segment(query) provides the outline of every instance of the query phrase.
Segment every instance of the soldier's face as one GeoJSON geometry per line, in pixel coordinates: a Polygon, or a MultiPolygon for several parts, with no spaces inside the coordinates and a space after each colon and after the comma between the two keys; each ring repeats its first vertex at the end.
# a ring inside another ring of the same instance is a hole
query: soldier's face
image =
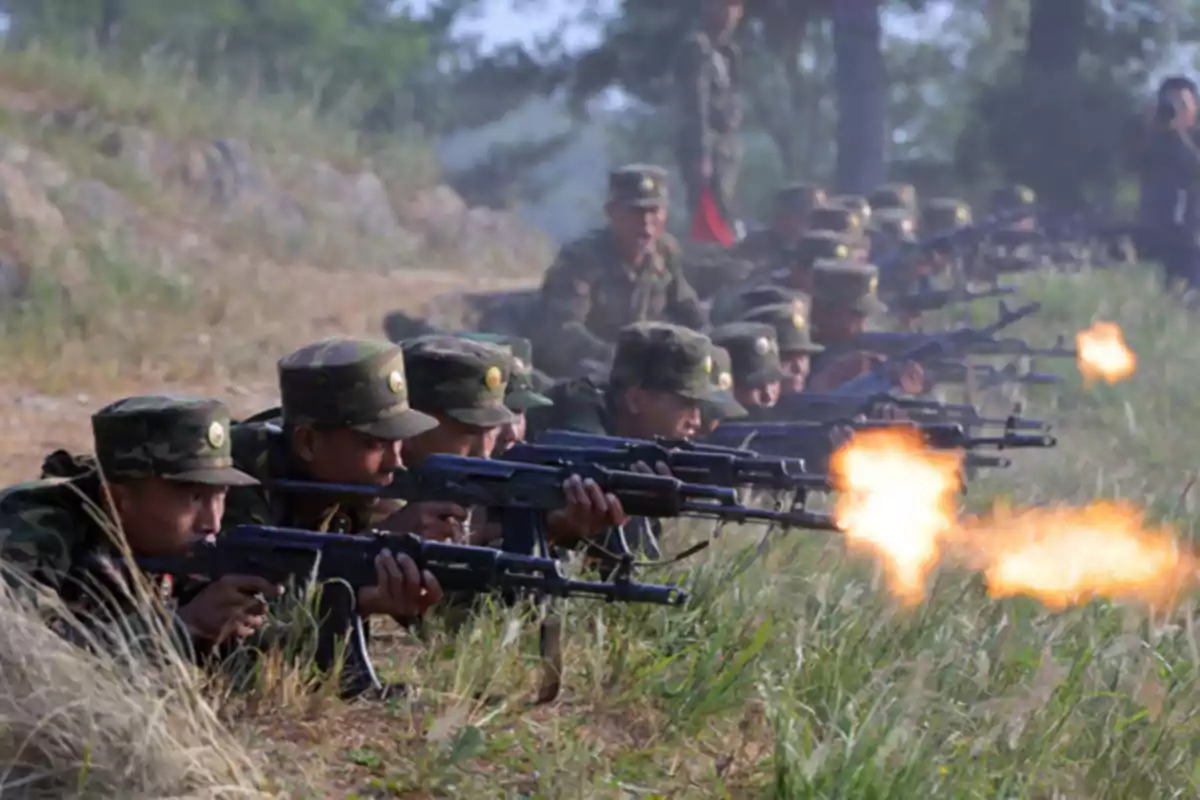
{"type": "Polygon", "coordinates": [[[668,392],[655,391],[632,387],[623,394],[626,413],[625,417],[632,430],[618,432],[621,435],[637,438],[690,438],[696,435],[701,423],[701,409],[696,401],[668,392]]]}
{"type": "Polygon", "coordinates": [[[746,408],[769,408],[774,406],[779,400],[781,393],[781,383],[777,381],[760,386],[751,387],[734,385],[734,396],[741,405],[746,408]]]}
{"type": "Polygon", "coordinates": [[[525,440],[526,426],[526,418],[524,413],[515,413],[516,419],[510,424],[501,426],[498,430],[498,434],[494,452],[495,457],[502,458],[504,452],[509,448],[525,440]]]}
{"type": "Polygon", "coordinates": [[[610,203],[607,207],[607,215],[619,248],[628,257],[637,258],[649,253],[665,229],[667,220],[667,210],[666,206],[644,207],[632,206],[621,203],[610,203]]]}
{"type": "Polygon", "coordinates": [[[406,463],[416,465],[429,456],[438,454],[484,458],[491,457],[501,433],[501,427],[491,427],[487,428],[468,425],[443,414],[433,414],[439,423],[437,427],[410,439],[405,442],[405,455],[406,463]]]}
{"type": "Polygon", "coordinates": [[[385,486],[391,483],[394,471],[402,465],[402,442],[377,437],[349,428],[319,430],[299,425],[293,434],[293,451],[304,464],[309,476],[316,480],[328,482],[385,486]]]}
{"type": "Polygon", "coordinates": [[[791,374],[791,380],[784,385],[785,392],[798,393],[804,390],[811,368],[810,354],[800,352],[798,353],[781,353],[781,360],[783,368],[791,374]]]}
{"type": "Polygon", "coordinates": [[[180,554],[198,541],[219,531],[225,506],[226,488],[202,484],[178,482],[152,477],[109,486],[114,507],[134,555],[141,557],[159,557],[180,554]]]}

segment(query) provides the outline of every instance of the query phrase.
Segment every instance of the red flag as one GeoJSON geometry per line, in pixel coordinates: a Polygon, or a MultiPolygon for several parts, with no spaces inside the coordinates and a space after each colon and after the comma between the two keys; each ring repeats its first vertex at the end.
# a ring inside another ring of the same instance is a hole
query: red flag
{"type": "Polygon", "coordinates": [[[714,199],[710,188],[705,187],[702,192],[692,225],[691,238],[695,242],[716,243],[728,248],[735,244],[736,238],[728,223],[723,219],[714,199]]]}

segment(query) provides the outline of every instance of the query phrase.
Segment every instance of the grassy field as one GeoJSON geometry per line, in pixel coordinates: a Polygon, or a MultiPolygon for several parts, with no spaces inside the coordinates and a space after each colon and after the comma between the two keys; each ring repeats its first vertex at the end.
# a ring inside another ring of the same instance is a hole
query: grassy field
{"type": "MultiPolygon", "coordinates": [[[[294,673],[269,673],[259,694],[233,699],[176,667],[130,679],[122,666],[58,647],[8,603],[1,614],[0,763],[31,768],[0,770],[0,787],[14,796],[238,797],[673,798],[1141,798],[1194,797],[1200,780],[1198,651],[1191,598],[1172,610],[1099,602],[1055,613],[1030,598],[992,600],[980,576],[953,566],[935,572],[926,599],[906,609],[892,599],[872,559],[848,553],[837,536],[792,533],[761,540],[762,531],[745,527],[679,567],[641,574],[646,582],[684,578],[692,600],[683,610],[565,603],[566,675],[558,701],[535,705],[538,669],[536,624],[520,611],[494,607],[453,631],[435,619],[421,640],[391,629],[374,643],[378,667],[415,688],[408,699],[348,704],[298,691],[294,673]]],[[[70,317],[49,300],[5,317],[3,397],[12,409],[4,433],[4,477],[25,480],[52,446],[86,447],[87,412],[121,393],[179,388],[227,396],[240,412],[269,401],[275,360],[282,352],[326,332],[376,333],[382,312],[461,285],[488,286],[468,270],[441,270],[434,254],[371,273],[323,261],[275,261],[267,248],[241,250],[203,219],[127,184],[76,142],[44,140],[40,144],[78,173],[118,184],[167,238],[197,227],[215,243],[210,257],[178,264],[182,281],[100,252],[96,293],[70,317]]],[[[978,514],[1000,499],[1014,505],[1130,500],[1191,544],[1196,501],[1191,484],[1200,456],[1190,422],[1200,402],[1200,352],[1189,345],[1196,323],[1177,301],[1162,294],[1149,270],[1026,277],[1021,290],[1046,308],[1015,331],[1043,344],[1104,318],[1120,323],[1140,362],[1132,381],[1085,388],[1071,363],[1039,365],[1066,375],[1064,387],[1032,393],[1025,412],[1054,422],[1060,443],[1054,451],[1018,453],[1015,467],[972,483],[965,506],[978,514]]],[[[337,161],[370,155],[340,128],[302,113],[148,79],[119,81],[89,64],[0,56],[0,90],[9,135],[29,137],[25,112],[85,96],[117,116],[150,107],[166,134],[180,137],[234,133],[276,146],[337,161]]],[[[672,532],[677,541],[705,534],[693,527],[672,532]]],[[[405,191],[400,172],[389,189],[405,191]]]]}

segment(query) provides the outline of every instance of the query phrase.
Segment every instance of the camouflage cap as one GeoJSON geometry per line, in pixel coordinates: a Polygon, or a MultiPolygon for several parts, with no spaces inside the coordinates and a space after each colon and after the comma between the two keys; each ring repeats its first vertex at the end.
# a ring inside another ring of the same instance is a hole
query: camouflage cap
{"type": "Polygon", "coordinates": [[[668,203],[668,173],[663,167],[649,164],[628,164],[610,171],[608,201],[639,207],[655,207],[668,203]]]}
{"type": "Polygon", "coordinates": [[[840,206],[831,205],[816,208],[811,211],[809,217],[809,229],[831,231],[851,237],[857,240],[864,234],[865,219],[859,212],[840,206]]]}
{"type": "Polygon", "coordinates": [[[665,323],[643,322],[626,326],[619,332],[609,381],[614,387],[623,388],[639,387],[644,389],[669,392],[697,401],[709,401],[715,392],[711,376],[714,365],[710,350],[712,341],[703,334],[684,327],[665,323]]]}
{"type": "Polygon", "coordinates": [[[875,214],[872,219],[871,228],[876,231],[898,241],[907,242],[912,242],[916,240],[915,231],[915,223],[910,213],[902,209],[884,209],[875,214]]]}
{"type": "Polygon", "coordinates": [[[712,343],[710,349],[713,365],[710,377],[715,390],[706,404],[715,412],[711,415],[717,419],[733,419],[747,416],[748,412],[734,397],[731,390],[733,386],[732,361],[728,350],[712,343]]]}
{"type": "Polygon", "coordinates": [[[429,414],[441,413],[467,425],[488,428],[510,423],[517,419],[504,402],[513,360],[511,353],[500,346],[450,335],[430,335],[408,340],[403,346],[405,365],[411,384],[411,399],[414,407],[429,414]]]}
{"type": "Polygon", "coordinates": [[[729,351],[732,363],[732,373],[735,384],[748,388],[756,388],[791,377],[780,362],[780,351],[774,328],[767,324],[752,322],[736,322],[719,327],[712,332],[713,342],[729,351]]]}
{"type": "Polygon", "coordinates": [[[970,205],[961,200],[953,198],[934,198],[922,207],[920,217],[921,230],[927,235],[935,235],[942,232],[970,224],[972,220],[970,205]]]}
{"type": "Polygon", "coordinates": [[[518,412],[523,412],[535,407],[546,407],[554,404],[551,399],[538,391],[535,381],[541,382],[534,375],[532,355],[532,342],[527,338],[511,335],[465,331],[454,333],[461,338],[495,345],[506,349],[512,357],[511,369],[506,392],[505,403],[509,409],[518,412]]]}
{"type": "Polygon", "coordinates": [[[1029,187],[1024,185],[1010,185],[995,189],[990,193],[988,208],[993,213],[1035,206],[1037,202],[1036,193],[1029,187]]]}
{"type": "Polygon", "coordinates": [[[820,353],[826,348],[812,341],[807,315],[798,311],[794,304],[779,304],[756,308],[747,313],[744,321],[767,324],[773,327],[781,353],[820,353]]]}
{"type": "Polygon", "coordinates": [[[900,209],[915,213],[917,206],[917,195],[916,188],[911,184],[895,183],[879,186],[868,195],[868,200],[873,210],[877,211],[885,209],[900,209]]]}
{"type": "Polygon", "coordinates": [[[836,232],[827,230],[813,230],[805,233],[793,248],[797,261],[811,267],[816,260],[827,258],[842,259],[850,257],[853,240],[836,232]]]}
{"type": "Polygon", "coordinates": [[[106,478],[114,481],[150,477],[220,486],[244,486],[258,483],[254,478],[234,468],[229,434],[230,414],[225,405],[217,400],[203,398],[150,395],[125,398],[104,407],[92,416],[92,425],[95,454],[106,478]]]}
{"type": "Polygon", "coordinates": [[[786,185],[778,190],[775,197],[775,206],[777,210],[803,214],[807,215],[814,208],[826,204],[827,198],[825,189],[816,184],[803,182],[786,185]]]}
{"type": "Polygon", "coordinates": [[[808,298],[801,293],[784,287],[768,284],[764,284],[735,291],[718,294],[714,300],[710,312],[710,321],[716,326],[740,320],[748,310],[765,305],[801,303],[806,314],[808,307],[808,298]]]}
{"type": "Polygon", "coordinates": [[[873,210],[867,198],[863,196],[846,194],[836,196],[828,203],[833,206],[845,208],[860,215],[865,224],[869,223],[873,210]]]}
{"type": "Polygon", "coordinates": [[[868,315],[885,312],[887,308],[876,296],[878,285],[878,270],[875,266],[850,260],[832,261],[819,261],[814,269],[813,300],[815,304],[849,310],[868,315]]]}
{"type": "Polygon", "coordinates": [[[389,342],[343,337],[333,337],[302,347],[277,362],[283,419],[290,425],[307,425],[320,428],[351,428],[383,439],[396,440],[412,437],[436,427],[436,420],[411,408],[403,354],[398,346],[389,342]]]}

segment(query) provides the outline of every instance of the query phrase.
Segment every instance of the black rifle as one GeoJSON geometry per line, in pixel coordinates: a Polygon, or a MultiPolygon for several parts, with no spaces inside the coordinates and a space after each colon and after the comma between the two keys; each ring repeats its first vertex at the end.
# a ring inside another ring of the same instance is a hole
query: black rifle
{"type": "Polygon", "coordinates": [[[955,422],[971,428],[978,426],[1002,426],[1021,431],[1048,431],[1049,423],[1015,416],[1005,418],[983,417],[975,406],[968,404],[949,404],[930,399],[908,397],[884,391],[858,397],[804,392],[786,395],[770,410],[770,419],[782,421],[832,422],[852,419],[860,415],[870,420],[879,420],[882,409],[893,408],[904,413],[909,420],[924,422],[955,422]]]}
{"type": "Polygon", "coordinates": [[[346,535],[255,525],[243,525],[194,546],[188,553],[177,557],[136,559],[139,567],[146,572],[216,580],[227,575],[255,575],[280,584],[293,578],[345,584],[353,591],[329,604],[324,602],[326,618],[321,621],[317,660],[319,669],[328,670],[334,662],[337,639],[348,632],[356,680],[366,679],[377,689],[382,688],[370,661],[362,620],[355,610],[358,589],[377,584],[374,560],[383,549],[411,557],[419,569],[431,572],[444,591],[473,593],[513,590],[551,597],[588,597],[620,602],[636,602],[678,606],[686,602],[687,594],[676,586],[649,585],[632,582],[626,572],[610,583],[579,581],[565,577],[557,560],[506,553],[495,549],[428,541],[410,533],[372,533],[368,535],[346,535]]]}

